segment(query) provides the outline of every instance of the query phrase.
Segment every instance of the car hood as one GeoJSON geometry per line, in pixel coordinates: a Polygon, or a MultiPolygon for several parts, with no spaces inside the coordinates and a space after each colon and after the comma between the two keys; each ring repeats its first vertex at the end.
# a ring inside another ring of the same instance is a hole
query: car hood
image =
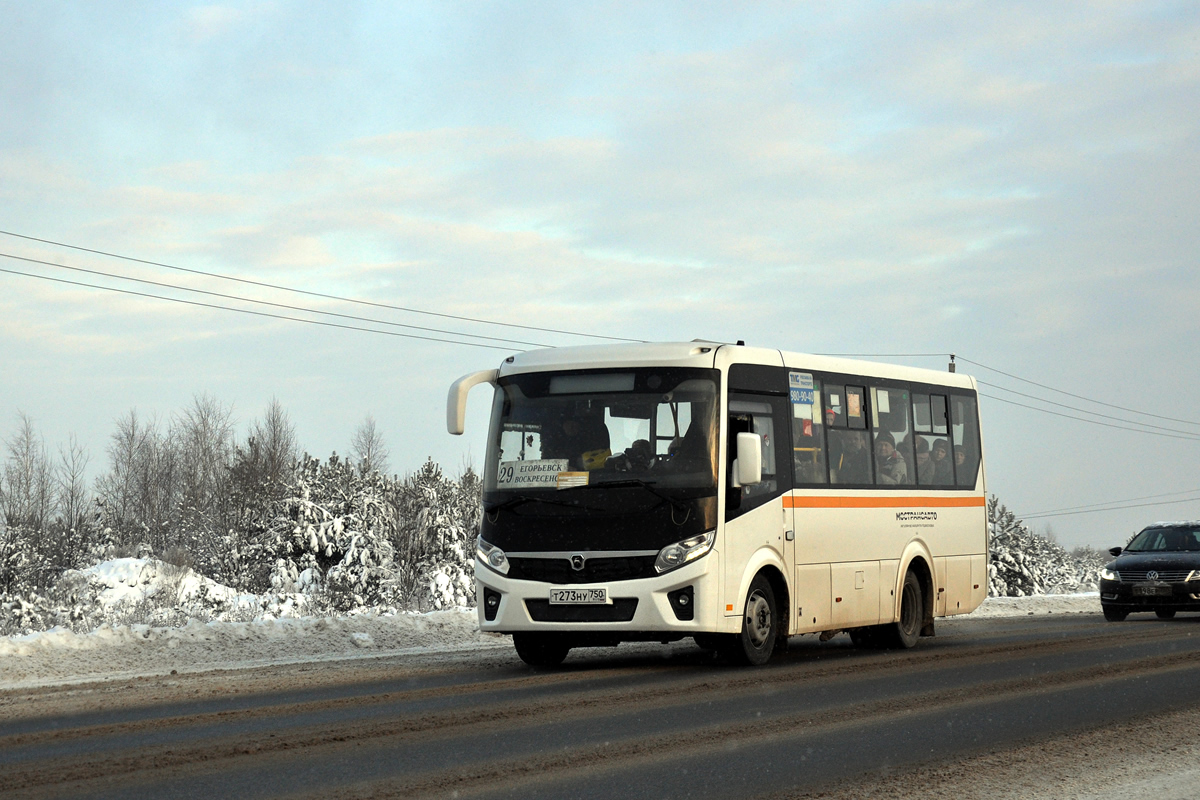
{"type": "Polygon", "coordinates": [[[1143,552],[1123,553],[1107,565],[1108,570],[1131,570],[1200,569],[1200,551],[1176,551],[1174,552],[1143,552]]]}

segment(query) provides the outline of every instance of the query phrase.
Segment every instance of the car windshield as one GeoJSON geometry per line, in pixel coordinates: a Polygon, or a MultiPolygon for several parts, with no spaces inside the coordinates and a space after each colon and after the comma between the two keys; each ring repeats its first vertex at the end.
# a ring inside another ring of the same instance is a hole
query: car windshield
{"type": "Polygon", "coordinates": [[[1173,526],[1171,527],[1154,527],[1145,529],[1134,538],[1124,550],[1138,552],[1200,551],[1200,526],[1173,526]]]}
{"type": "Polygon", "coordinates": [[[485,493],[521,493],[542,490],[582,489],[599,485],[653,487],[656,492],[687,488],[689,494],[715,491],[715,434],[717,373],[712,370],[673,368],[640,369],[523,374],[502,379],[496,393],[484,480],[485,493]]]}

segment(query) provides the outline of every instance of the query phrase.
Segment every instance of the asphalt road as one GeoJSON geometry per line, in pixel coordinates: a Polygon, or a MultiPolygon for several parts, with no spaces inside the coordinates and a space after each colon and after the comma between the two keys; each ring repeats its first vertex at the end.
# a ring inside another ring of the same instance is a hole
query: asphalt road
{"type": "Polygon", "coordinates": [[[530,671],[507,650],[196,674],[0,693],[0,795],[7,797],[238,798],[313,797],[676,798],[984,796],[1038,797],[1097,796],[1168,771],[1197,765],[1191,741],[1200,713],[1200,615],[1165,621],[1143,616],[1113,625],[1097,614],[938,621],[938,635],[907,651],[857,650],[844,634],[824,644],[810,636],[793,638],[788,650],[760,670],[722,666],[689,642],[574,651],[559,671],[530,671]]]}

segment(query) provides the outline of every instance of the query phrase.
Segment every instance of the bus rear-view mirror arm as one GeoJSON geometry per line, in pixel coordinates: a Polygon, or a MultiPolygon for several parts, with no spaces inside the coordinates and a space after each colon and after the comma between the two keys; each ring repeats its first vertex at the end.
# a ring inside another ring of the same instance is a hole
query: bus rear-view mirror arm
{"type": "Polygon", "coordinates": [[[467,396],[471,388],[482,383],[496,384],[500,370],[492,369],[475,372],[464,376],[455,381],[450,388],[447,401],[447,427],[449,434],[460,435],[464,432],[467,396]]]}
{"type": "Polygon", "coordinates": [[[737,457],[733,465],[733,487],[738,488],[762,482],[762,442],[759,434],[745,432],[737,433],[736,445],[737,457]]]}

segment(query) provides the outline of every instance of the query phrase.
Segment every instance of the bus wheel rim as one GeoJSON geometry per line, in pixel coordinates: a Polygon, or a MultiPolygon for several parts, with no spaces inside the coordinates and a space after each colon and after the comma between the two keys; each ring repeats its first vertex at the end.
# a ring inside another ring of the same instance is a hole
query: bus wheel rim
{"type": "Polygon", "coordinates": [[[771,634],[771,615],[769,603],[760,593],[756,592],[748,599],[746,611],[746,621],[747,631],[752,644],[756,647],[761,647],[769,638],[771,634]]]}

